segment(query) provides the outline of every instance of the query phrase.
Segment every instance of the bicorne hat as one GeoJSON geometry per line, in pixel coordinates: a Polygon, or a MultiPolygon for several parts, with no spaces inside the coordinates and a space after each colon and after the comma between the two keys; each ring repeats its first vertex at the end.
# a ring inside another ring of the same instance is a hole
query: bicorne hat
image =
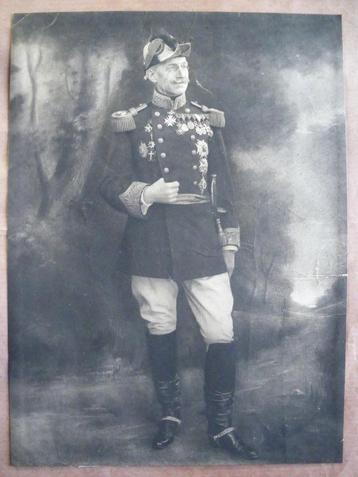
{"type": "Polygon", "coordinates": [[[153,35],[144,47],[143,52],[144,68],[146,72],[151,67],[172,58],[181,56],[188,57],[190,56],[191,48],[191,43],[180,43],[172,36],[168,34],[160,34],[156,35],[153,35]]]}

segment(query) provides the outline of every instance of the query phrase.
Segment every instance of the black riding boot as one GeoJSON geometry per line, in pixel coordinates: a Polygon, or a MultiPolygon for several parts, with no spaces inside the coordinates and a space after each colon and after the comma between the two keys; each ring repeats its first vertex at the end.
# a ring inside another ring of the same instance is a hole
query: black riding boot
{"type": "Polygon", "coordinates": [[[164,335],[148,335],[148,345],[154,383],[157,397],[161,407],[161,418],[158,426],[158,430],[153,440],[153,449],[163,449],[172,443],[180,425],[180,382],[177,374],[176,355],[176,332],[164,335]]]}
{"type": "Polygon", "coordinates": [[[205,370],[205,395],[208,423],[208,428],[209,440],[213,446],[225,449],[234,455],[243,458],[252,460],[258,457],[255,451],[241,441],[232,426],[232,414],[235,384],[235,354],[234,343],[217,343],[209,345],[206,357],[205,370]]]}

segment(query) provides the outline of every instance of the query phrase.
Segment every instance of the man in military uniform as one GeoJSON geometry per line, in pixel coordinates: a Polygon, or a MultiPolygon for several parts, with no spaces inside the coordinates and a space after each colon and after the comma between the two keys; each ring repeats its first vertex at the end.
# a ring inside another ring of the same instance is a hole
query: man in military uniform
{"type": "Polygon", "coordinates": [[[153,443],[154,449],[162,449],[173,441],[180,424],[180,388],[176,358],[176,302],[179,282],[181,284],[207,347],[205,367],[205,397],[210,443],[241,457],[253,459],[257,457],[254,451],[240,440],[232,426],[232,411],[235,386],[235,361],[232,314],[233,300],[229,278],[234,266],[235,253],[239,246],[239,227],[234,212],[230,173],[221,131],[225,124],[224,113],[187,100],[186,91],[189,80],[188,63],[191,47],[190,43],[179,44],[171,35],[153,36],[143,49],[145,76],[154,86],[152,101],[126,111],[112,113],[113,142],[106,172],[101,184],[101,191],[106,200],[115,208],[128,214],[123,243],[126,259],[125,268],[132,278],[132,290],[148,328],[148,345],[154,383],[162,414],[153,443]],[[211,184],[210,177],[215,177],[215,182],[211,184]],[[222,211],[221,220],[217,212],[222,211]]]}

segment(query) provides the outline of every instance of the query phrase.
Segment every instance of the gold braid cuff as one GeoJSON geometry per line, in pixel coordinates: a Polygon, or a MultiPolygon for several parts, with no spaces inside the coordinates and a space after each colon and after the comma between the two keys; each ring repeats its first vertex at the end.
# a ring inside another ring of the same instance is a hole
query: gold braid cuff
{"type": "Polygon", "coordinates": [[[240,248],[240,229],[239,227],[235,228],[234,227],[232,228],[228,228],[224,229],[223,241],[222,245],[223,247],[232,246],[239,248],[240,248]]]}
{"type": "Polygon", "coordinates": [[[144,215],[142,211],[141,204],[141,194],[144,189],[148,184],[143,182],[137,181],[133,181],[123,194],[119,194],[119,198],[127,210],[129,214],[135,217],[140,218],[144,218],[144,215]]]}

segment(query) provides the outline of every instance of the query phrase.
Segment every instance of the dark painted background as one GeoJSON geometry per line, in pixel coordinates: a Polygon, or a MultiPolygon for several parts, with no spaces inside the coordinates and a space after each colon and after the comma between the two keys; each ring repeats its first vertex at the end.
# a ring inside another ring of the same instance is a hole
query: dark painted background
{"type": "Polygon", "coordinates": [[[152,453],[148,447],[156,415],[148,371],[143,326],[129,291],[128,279],[117,270],[116,259],[126,217],[110,209],[98,196],[98,184],[108,148],[108,117],[112,111],[129,107],[150,99],[150,86],[143,79],[141,50],[150,33],[163,27],[183,41],[192,40],[191,81],[188,95],[207,105],[226,110],[225,136],[233,165],[236,196],[243,238],[232,282],[235,298],[235,320],[239,368],[235,419],[244,436],[258,448],[264,461],[287,462],[333,462],[341,459],[345,304],[345,168],[343,92],[340,17],[329,16],[241,14],[117,13],[15,15],[13,22],[10,105],[9,218],[9,306],[12,458],[14,464],[220,463],[233,461],[207,447],[201,392],[204,349],[196,326],[185,303],[180,301],[180,353],[186,410],[181,440],[165,453],[152,453]]]}

